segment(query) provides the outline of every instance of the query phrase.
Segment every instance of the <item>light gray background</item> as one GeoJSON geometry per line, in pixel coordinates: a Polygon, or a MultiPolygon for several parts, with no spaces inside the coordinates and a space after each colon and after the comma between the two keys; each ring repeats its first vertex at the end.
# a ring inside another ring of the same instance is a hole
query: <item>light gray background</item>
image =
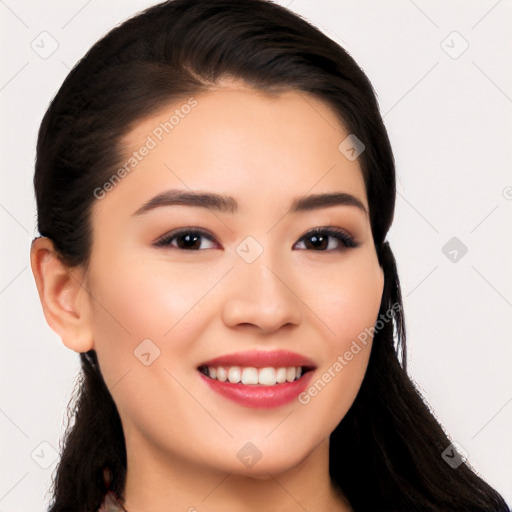
{"type": "MultiPolygon", "coordinates": [[[[512,184],[511,165],[512,76],[510,53],[512,46],[512,4],[510,0],[471,1],[386,1],[283,0],[279,2],[307,18],[350,52],[365,71],[375,87],[394,150],[399,178],[396,219],[389,237],[399,265],[407,324],[410,372],[448,433],[469,453],[469,460],[482,476],[512,504],[512,444],[510,438],[512,420],[511,333],[512,327],[512,242],[512,184]],[[464,256],[458,247],[441,248],[454,236],[469,249],[464,256]]],[[[0,415],[1,446],[0,487],[0,512],[45,510],[49,499],[46,494],[56,463],[54,449],[58,449],[68,403],[79,366],[77,354],[66,349],[44,320],[29,264],[29,244],[36,232],[32,181],[37,129],[49,102],[76,61],[110,28],[153,2],[147,0],[85,1],[0,0],[1,30],[0,100],[2,111],[0,214],[1,244],[0,291],[1,322],[0,415]],[[55,52],[43,59],[30,46],[38,47],[40,52],[52,50],[52,38],[59,44],[55,52]]]]}

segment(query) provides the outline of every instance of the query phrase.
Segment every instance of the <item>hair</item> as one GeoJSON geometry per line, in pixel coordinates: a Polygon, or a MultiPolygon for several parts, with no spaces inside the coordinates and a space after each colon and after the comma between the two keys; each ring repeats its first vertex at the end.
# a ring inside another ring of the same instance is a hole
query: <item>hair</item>
{"type": "MultiPolygon", "coordinates": [[[[96,199],[93,191],[107,182],[115,173],[124,157],[123,139],[139,121],[184,97],[213,89],[223,77],[235,78],[261,91],[273,94],[289,90],[307,93],[325,102],[337,115],[343,126],[366,145],[359,159],[365,184],[375,248],[386,279],[379,313],[393,318],[375,333],[368,367],[356,399],[330,437],[330,473],[333,483],[345,494],[355,512],[370,511],[493,511],[510,512],[505,500],[464,462],[454,470],[441,456],[451,442],[408,375],[406,367],[406,338],[400,286],[395,260],[386,236],[394,215],[396,189],[394,156],[370,80],[347,52],[306,20],[286,8],[265,0],[171,0],[148,8],[111,30],[91,48],[69,73],[45,113],[38,135],[34,182],[37,204],[39,233],[51,240],[65,265],[87,267],[92,237],[91,210],[96,199]]],[[[53,481],[53,498],[49,512],[89,512],[97,510],[108,488],[123,499],[126,474],[126,450],[122,425],[115,403],[103,379],[95,350],[80,354],[82,368],[71,415],[61,446],[61,456],[53,481]]]]}

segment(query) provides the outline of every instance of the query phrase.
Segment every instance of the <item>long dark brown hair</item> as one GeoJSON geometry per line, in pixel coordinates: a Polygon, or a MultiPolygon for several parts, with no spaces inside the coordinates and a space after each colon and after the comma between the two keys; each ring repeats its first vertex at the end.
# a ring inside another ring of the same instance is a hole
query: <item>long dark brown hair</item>
{"type": "MultiPolygon", "coordinates": [[[[391,312],[393,319],[376,332],[367,371],[359,392],[350,410],[330,436],[330,473],[333,482],[342,490],[356,512],[369,511],[483,511],[510,511],[502,497],[464,463],[453,469],[441,456],[451,442],[407,374],[405,332],[400,286],[394,257],[385,237],[393,218],[395,203],[395,169],[392,151],[371,83],[351,55],[304,19],[285,8],[266,0],[173,0],[153,6],[116,27],[94,45],[70,72],[45,113],[39,132],[34,182],[40,235],[49,237],[68,266],[87,265],[91,248],[91,209],[95,200],[94,191],[115,175],[124,156],[120,141],[142,119],[174,101],[210,89],[221,77],[233,77],[266,92],[292,90],[308,93],[326,102],[338,116],[342,124],[365,144],[365,150],[359,157],[366,187],[373,240],[386,279],[379,315],[391,312]]],[[[126,472],[126,450],[121,421],[115,404],[105,384],[94,351],[80,354],[82,368],[74,401],[69,411],[71,420],[62,443],[61,456],[54,480],[51,512],[91,512],[97,510],[108,487],[123,497],[126,472]]]]}

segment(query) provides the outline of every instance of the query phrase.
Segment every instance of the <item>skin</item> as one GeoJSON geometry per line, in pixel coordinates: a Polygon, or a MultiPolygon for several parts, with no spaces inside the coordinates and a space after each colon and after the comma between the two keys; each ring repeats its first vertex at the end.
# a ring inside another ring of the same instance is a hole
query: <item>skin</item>
{"type": "MultiPolygon", "coordinates": [[[[32,266],[47,321],[70,349],[79,352],[96,349],[101,370],[121,416],[127,447],[128,466],[125,507],[130,511],[290,511],[352,510],[343,495],[332,487],[328,472],[329,436],[354,401],[367,368],[372,339],[306,406],[294,401],[271,409],[246,408],[215,393],[204,384],[196,368],[203,361],[236,351],[288,349],[311,358],[316,364],[314,383],[346,351],[361,332],[376,323],[383,287],[383,272],[378,263],[367,214],[354,206],[339,205],[286,215],[291,199],[313,193],[346,192],[356,197],[369,209],[359,160],[349,161],[337,148],[348,133],[329,106],[302,92],[289,91],[271,96],[235,82],[226,82],[209,92],[195,95],[198,104],[120,183],[94,204],[92,253],[87,267],[67,268],[57,256],[49,239],[34,240],[31,254],[32,266]],[[162,206],[140,215],[132,215],[153,196],[170,189],[201,190],[234,196],[240,207],[236,214],[189,206],[162,206]],[[156,248],[154,242],[175,228],[202,228],[214,241],[202,238],[195,251],[179,249],[175,238],[172,246],[156,248]],[[327,250],[315,249],[306,234],[313,228],[331,225],[344,229],[359,243],[357,248],[348,248],[331,236],[327,250]],[[236,253],[236,248],[250,234],[264,250],[250,265],[236,253]],[[139,343],[148,338],[160,349],[160,355],[147,367],[133,355],[139,343]],[[236,455],[247,442],[253,442],[263,457],[249,468],[236,455]]],[[[137,124],[124,140],[127,156],[142,146],[147,137],[185,101],[172,104],[137,124]]]]}

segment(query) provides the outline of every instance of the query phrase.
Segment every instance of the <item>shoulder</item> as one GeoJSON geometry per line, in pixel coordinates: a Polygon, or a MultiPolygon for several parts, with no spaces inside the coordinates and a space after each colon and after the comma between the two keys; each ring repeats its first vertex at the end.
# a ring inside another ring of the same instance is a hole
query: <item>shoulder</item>
{"type": "Polygon", "coordinates": [[[126,510],[117,496],[113,491],[108,491],[104,497],[99,509],[95,512],[127,512],[126,510]]]}

